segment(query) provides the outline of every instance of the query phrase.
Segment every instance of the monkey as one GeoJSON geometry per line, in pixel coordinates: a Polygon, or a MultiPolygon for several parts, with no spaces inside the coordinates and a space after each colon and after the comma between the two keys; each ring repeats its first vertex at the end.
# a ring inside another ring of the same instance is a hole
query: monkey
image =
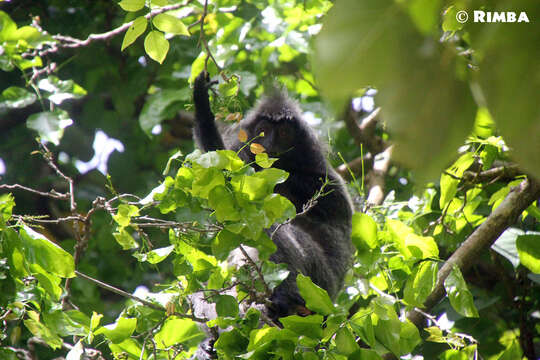
{"type": "Polygon", "coordinates": [[[286,264],[290,272],[287,278],[275,288],[271,296],[268,315],[279,324],[279,318],[305,311],[305,303],[299,293],[296,281],[297,273],[309,276],[314,283],[327,291],[331,298],[335,297],[343,285],[344,277],[352,261],[353,248],[351,238],[352,204],[343,181],[326,159],[324,150],[316,135],[303,118],[299,106],[283,91],[275,90],[270,94],[261,98],[238,124],[224,131],[218,129],[210,105],[208,92],[213,83],[204,70],[194,79],[193,96],[195,113],[194,138],[201,151],[213,151],[221,149],[230,149],[236,151],[245,163],[254,163],[255,155],[238,138],[237,133],[241,129],[247,133],[249,139],[257,137],[257,143],[263,146],[269,156],[277,159],[272,166],[290,173],[286,181],[275,186],[274,192],[285,197],[295,205],[297,216],[284,224],[275,224],[266,230],[278,249],[269,257],[272,262],[286,264]]]}

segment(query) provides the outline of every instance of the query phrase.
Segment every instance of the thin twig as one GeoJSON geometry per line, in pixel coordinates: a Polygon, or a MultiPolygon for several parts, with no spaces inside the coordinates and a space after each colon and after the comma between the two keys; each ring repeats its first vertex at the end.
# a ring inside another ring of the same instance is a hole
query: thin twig
{"type": "Polygon", "coordinates": [[[2,184],[1,186],[0,184],[0,189],[17,190],[21,190],[36,194],[45,197],[62,200],[69,200],[69,194],[63,193],[59,193],[55,190],[54,189],[48,192],[44,192],[33,189],[19,184],[15,184],[11,185],[7,184],[2,184]]]}
{"type": "Polygon", "coordinates": [[[239,247],[246,260],[254,267],[259,277],[262,282],[265,289],[266,296],[270,296],[272,292],[271,291],[268,286],[265,280],[261,270],[257,265],[255,262],[249,255],[242,245],[239,246],[239,247]]]}
{"type": "MultiPolygon", "coordinates": [[[[77,48],[86,46],[97,41],[104,41],[123,33],[131,27],[134,21],[123,24],[117,28],[104,33],[96,34],[91,34],[84,40],[79,39],[59,34],[52,36],[58,42],[54,44],[48,44],[49,48],[26,54],[22,56],[42,56],[56,52],[61,48],[77,48]]],[[[162,13],[178,9],[188,5],[194,0],[187,0],[186,2],[169,5],[152,10],[144,16],[148,20],[162,13]]]]}

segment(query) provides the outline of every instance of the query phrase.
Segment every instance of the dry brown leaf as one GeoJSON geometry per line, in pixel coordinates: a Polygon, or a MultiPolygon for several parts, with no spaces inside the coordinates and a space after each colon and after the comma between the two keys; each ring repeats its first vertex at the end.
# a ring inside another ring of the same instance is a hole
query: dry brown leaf
{"type": "Polygon", "coordinates": [[[250,143],[250,151],[254,154],[259,154],[265,152],[265,148],[260,144],[256,143],[252,143],[251,145],[250,143]]]}
{"type": "Polygon", "coordinates": [[[239,141],[242,142],[247,142],[248,138],[247,132],[245,130],[241,129],[238,132],[237,136],[239,141]]]}

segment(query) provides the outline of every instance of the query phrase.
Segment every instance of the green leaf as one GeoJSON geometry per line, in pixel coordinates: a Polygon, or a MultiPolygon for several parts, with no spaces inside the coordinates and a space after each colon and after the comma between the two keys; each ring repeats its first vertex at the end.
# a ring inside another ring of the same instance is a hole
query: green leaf
{"type": "Polygon", "coordinates": [[[435,35],[439,22],[439,18],[441,2],[440,0],[413,0],[407,3],[409,14],[417,28],[425,35],[435,35]]]}
{"type": "Polygon", "coordinates": [[[441,209],[445,209],[448,204],[452,201],[457,192],[458,185],[463,174],[474,162],[473,152],[465,152],[459,159],[455,161],[453,165],[446,170],[446,172],[441,175],[440,185],[441,189],[441,194],[440,198],[439,203],[441,209]]]}
{"type": "MultiPolygon", "coordinates": [[[[476,115],[474,127],[473,131],[474,135],[478,136],[478,137],[486,139],[492,136],[496,133],[496,129],[495,124],[490,113],[488,109],[484,107],[479,107],[476,115]]],[[[490,164],[485,170],[489,169],[491,166],[490,164]]]]}
{"type": "Polygon", "coordinates": [[[288,329],[294,332],[300,336],[307,336],[314,339],[318,339],[322,338],[322,328],[323,316],[319,315],[311,315],[303,317],[295,315],[284,317],[279,319],[283,325],[284,329],[288,329]]]}
{"type": "Polygon", "coordinates": [[[122,9],[126,11],[133,12],[140,10],[145,6],[145,0],[123,0],[119,3],[118,4],[122,9]]]}
{"type": "Polygon", "coordinates": [[[523,354],[521,348],[519,344],[516,340],[513,340],[510,344],[500,355],[497,359],[498,360],[509,360],[522,359],[523,354]]]}
{"type": "Polygon", "coordinates": [[[165,38],[164,33],[154,30],[149,32],[145,38],[144,45],[145,50],[148,55],[154,60],[159,63],[162,64],[168,52],[169,48],[169,42],[165,38]]]}
{"type": "Polygon", "coordinates": [[[60,287],[61,279],[60,277],[48,272],[36,264],[31,264],[30,269],[32,273],[37,279],[39,284],[50,296],[54,301],[58,301],[62,293],[62,288],[60,287]]]}
{"type": "Polygon", "coordinates": [[[404,300],[409,304],[415,306],[422,307],[424,302],[436,285],[438,268],[437,263],[430,261],[424,261],[418,265],[413,273],[408,279],[404,291],[404,300]]]}
{"type": "Polygon", "coordinates": [[[518,267],[520,263],[520,258],[516,244],[518,236],[525,234],[523,230],[515,228],[508,228],[503,232],[491,247],[491,249],[495,251],[507,259],[512,264],[514,268],[518,267]]]}
{"type": "Polygon", "coordinates": [[[375,332],[377,340],[385,346],[389,350],[395,355],[399,357],[401,355],[400,346],[400,341],[401,323],[396,317],[386,320],[379,319],[375,327],[375,332]]]}
{"type": "Polygon", "coordinates": [[[294,205],[286,198],[278,194],[273,193],[265,197],[263,204],[263,208],[268,218],[268,222],[266,225],[269,227],[271,224],[276,223],[283,222],[294,217],[296,214],[296,209],[294,205]]]}
{"type": "Polygon", "coordinates": [[[474,304],[473,298],[458,267],[454,266],[452,270],[444,282],[444,286],[452,306],[458,313],[466,317],[479,317],[478,312],[474,304]]]}
{"type": "Polygon", "coordinates": [[[219,353],[225,354],[231,356],[243,353],[249,342],[249,340],[237,329],[233,329],[227,332],[221,333],[218,339],[214,345],[214,349],[219,353]]]}
{"type": "Polygon", "coordinates": [[[401,322],[400,337],[400,350],[402,354],[412,353],[416,346],[420,344],[422,340],[418,329],[413,323],[406,319],[404,322],[401,322]]]}
{"type": "Polygon", "coordinates": [[[149,97],[144,105],[139,118],[139,123],[143,131],[150,136],[153,128],[164,120],[173,117],[175,113],[183,107],[183,103],[189,100],[191,96],[189,88],[185,88],[180,90],[166,89],[156,92],[149,97]]]}
{"type": "MultiPolygon", "coordinates": [[[[369,86],[378,88],[377,102],[381,107],[381,114],[391,133],[395,147],[391,158],[416,170],[416,174],[424,181],[438,175],[458,146],[462,144],[471,129],[475,113],[475,105],[468,83],[459,79],[455,74],[461,60],[456,52],[449,51],[436,37],[426,37],[415,28],[406,12],[405,4],[389,0],[343,0],[336,3],[326,15],[321,32],[316,36],[313,68],[320,88],[336,109],[342,109],[343,104],[359,88],[369,86]]],[[[420,26],[427,29],[433,24],[431,20],[420,26]]],[[[433,13],[431,5],[428,10],[433,13]]]]}
{"type": "Polygon", "coordinates": [[[356,343],[355,338],[351,332],[347,327],[343,327],[338,330],[335,339],[335,341],[338,353],[345,355],[349,355],[356,351],[361,347],[356,343]]]}
{"type": "Polygon", "coordinates": [[[364,250],[373,249],[378,246],[377,235],[377,225],[371,216],[361,213],[354,213],[352,220],[352,239],[353,243],[358,250],[364,250]]]}
{"type": "Polygon", "coordinates": [[[146,261],[151,264],[156,264],[164,260],[170,253],[174,251],[174,245],[169,246],[156,249],[155,249],[145,254],[146,256],[146,261]]]}
{"type": "Polygon", "coordinates": [[[270,327],[266,324],[263,328],[259,329],[252,330],[250,333],[250,338],[248,347],[248,351],[252,351],[254,350],[263,348],[265,345],[269,344],[279,336],[280,330],[275,327],[270,327]]]}
{"type": "Polygon", "coordinates": [[[374,328],[371,316],[373,310],[369,309],[361,309],[353,315],[350,321],[350,325],[358,336],[367,344],[371,347],[375,347],[376,343],[374,328]]]}
{"type": "Polygon", "coordinates": [[[528,234],[524,235],[517,236],[517,241],[516,243],[520,261],[522,265],[526,267],[534,273],[539,274],[540,272],[540,234],[528,234]]]}
{"type": "Polygon", "coordinates": [[[68,113],[63,110],[57,109],[52,112],[41,112],[30,115],[27,121],[27,128],[37,131],[41,139],[45,141],[50,142],[58,146],[62,137],[63,137],[64,129],[74,123],[69,117],[68,113]]]}
{"type": "Polygon", "coordinates": [[[126,32],[122,43],[121,50],[122,51],[134,42],[138,37],[144,33],[147,27],[147,19],[143,16],[139,16],[141,17],[136,18],[126,32]]]}
{"type": "Polygon", "coordinates": [[[70,336],[84,336],[88,334],[90,323],[90,319],[82,312],[74,310],[62,311],[59,310],[47,313],[43,313],[43,321],[49,326],[55,329],[61,337],[70,336]]]}
{"type": "Polygon", "coordinates": [[[33,103],[37,100],[37,96],[33,93],[23,88],[19,87],[11,86],[4,90],[0,96],[0,113],[1,113],[10,109],[23,108],[33,103]]]}
{"type": "Polygon", "coordinates": [[[154,337],[154,340],[158,349],[165,349],[173,345],[181,344],[187,347],[193,347],[198,345],[200,341],[204,339],[207,336],[202,332],[194,321],[190,319],[182,319],[172,316],[167,319],[161,328],[154,337]]]}
{"type": "Polygon", "coordinates": [[[199,167],[194,167],[193,169],[195,174],[194,179],[192,186],[192,194],[201,198],[208,199],[210,191],[216,187],[225,185],[225,179],[223,173],[219,170],[215,168],[209,168],[207,169],[199,167]]]}
{"type": "Polygon", "coordinates": [[[131,360],[140,359],[140,355],[142,351],[142,347],[137,341],[131,338],[128,338],[123,341],[119,343],[109,343],[109,347],[115,358],[120,359],[123,357],[126,357],[131,360]]]}
{"type": "Polygon", "coordinates": [[[90,329],[93,330],[97,328],[97,326],[99,326],[101,319],[104,316],[101,314],[99,314],[94,311],[92,314],[90,322],[90,329]]]}
{"type": "Polygon", "coordinates": [[[237,247],[240,243],[241,236],[224,229],[220,231],[214,239],[212,243],[212,254],[219,260],[225,260],[229,255],[231,251],[237,247]]]}
{"type": "MultiPolygon", "coordinates": [[[[523,81],[519,79],[522,69],[528,69],[532,75],[540,72],[540,64],[536,59],[540,58],[540,47],[536,46],[540,41],[540,32],[527,30],[527,23],[514,24],[526,26],[514,26],[508,27],[506,23],[494,23],[488,29],[480,23],[468,22],[467,26],[470,36],[471,46],[479,55],[479,79],[483,94],[486,99],[488,109],[507,144],[512,149],[510,156],[518,162],[521,168],[540,178],[540,123],[538,116],[538,105],[536,101],[530,101],[539,91],[538,81],[523,81]],[[516,116],[516,109],[519,109],[520,116],[516,116]]],[[[515,10],[518,15],[522,12],[527,14],[532,24],[534,21],[531,14],[540,14],[540,3],[535,0],[519,2],[519,9],[515,10]]]]}
{"type": "Polygon", "coordinates": [[[0,42],[3,41],[12,39],[17,30],[17,26],[16,24],[5,11],[0,11],[0,42]]]}
{"type": "Polygon", "coordinates": [[[301,274],[298,274],[296,281],[301,295],[306,302],[306,307],[320,314],[324,315],[328,315],[335,312],[335,307],[327,292],[313,283],[310,278],[301,274]]]}
{"type": "Polygon", "coordinates": [[[86,90],[72,80],[61,80],[57,77],[52,75],[47,76],[49,77],[43,79],[38,82],[38,87],[43,91],[47,92],[47,98],[54,103],[58,105],[69,99],[77,99],[81,98],[87,94],[86,90]]]}
{"type": "Polygon", "coordinates": [[[107,339],[116,344],[120,343],[129,338],[133,333],[136,327],[137,322],[137,318],[129,318],[119,317],[115,323],[106,325],[102,327],[95,331],[95,335],[103,334],[107,339]]]}
{"type": "Polygon", "coordinates": [[[258,153],[260,154],[256,154],[255,159],[256,164],[262,168],[270,168],[274,162],[278,160],[277,158],[269,158],[267,153],[258,153]]]}
{"type": "Polygon", "coordinates": [[[42,323],[39,318],[39,314],[34,311],[28,311],[27,313],[29,317],[28,319],[24,320],[24,324],[33,335],[43,340],[53,349],[58,349],[62,347],[63,342],[61,338],[51,329],[42,323]]]}
{"type": "Polygon", "coordinates": [[[230,295],[221,295],[217,297],[216,304],[216,311],[218,316],[225,317],[236,317],[239,312],[239,308],[238,303],[234,297],[230,295]]]}
{"type": "Polygon", "coordinates": [[[443,20],[442,27],[443,31],[445,31],[454,32],[462,29],[463,28],[463,24],[457,21],[457,17],[458,9],[453,5],[451,5],[444,11],[443,16],[443,20]]]}
{"type": "Polygon", "coordinates": [[[378,355],[376,351],[368,349],[360,349],[355,352],[349,356],[349,359],[354,360],[382,360],[382,357],[378,355]]]}
{"type": "Polygon", "coordinates": [[[138,243],[134,239],[129,232],[127,232],[123,227],[120,231],[116,232],[113,233],[113,235],[118,244],[122,247],[123,250],[126,250],[135,249],[139,247],[138,243]]]}
{"type": "Polygon", "coordinates": [[[272,262],[267,261],[262,263],[261,272],[263,276],[265,282],[268,286],[270,290],[272,290],[284,281],[288,276],[290,272],[288,269],[286,264],[276,264],[272,262]]]}
{"type": "Polygon", "coordinates": [[[167,14],[162,13],[157,15],[153,20],[153,24],[160,30],[164,32],[181,35],[190,36],[189,31],[182,21],[178,18],[174,16],[167,14]]]}
{"type": "Polygon", "coordinates": [[[70,278],[75,276],[74,270],[75,268],[73,256],[51,241],[50,241],[43,235],[24,225],[19,232],[19,237],[26,261],[30,264],[36,264],[46,271],[64,278],[70,278]]]}
{"type": "Polygon", "coordinates": [[[135,205],[127,204],[120,204],[116,215],[113,215],[113,218],[121,227],[125,227],[129,225],[132,217],[140,215],[139,214],[139,210],[135,205]]]}
{"type": "Polygon", "coordinates": [[[220,185],[215,187],[209,192],[208,197],[209,204],[215,211],[216,218],[219,222],[230,221],[237,221],[241,219],[241,213],[236,209],[235,204],[235,200],[233,195],[231,191],[225,186],[220,185]]]}
{"type": "Polygon", "coordinates": [[[12,210],[15,205],[14,199],[12,194],[8,193],[0,195],[0,230],[1,230],[4,224],[11,218],[12,214],[12,210]]]}

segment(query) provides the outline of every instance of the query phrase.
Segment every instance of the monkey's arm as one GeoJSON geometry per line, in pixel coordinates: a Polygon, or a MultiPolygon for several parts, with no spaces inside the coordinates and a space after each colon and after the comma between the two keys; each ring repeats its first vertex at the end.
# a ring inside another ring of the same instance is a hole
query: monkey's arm
{"type": "Polygon", "coordinates": [[[225,148],[222,138],[216,126],[214,115],[211,110],[209,100],[208,91],[212,83],[209,78],[207,73],[203,70],[197,77],[194,82],[194,91],[193,95],[195,108],[195,122],[194,131],[195,139],[202,151],[212,151],[225,148]]]}

